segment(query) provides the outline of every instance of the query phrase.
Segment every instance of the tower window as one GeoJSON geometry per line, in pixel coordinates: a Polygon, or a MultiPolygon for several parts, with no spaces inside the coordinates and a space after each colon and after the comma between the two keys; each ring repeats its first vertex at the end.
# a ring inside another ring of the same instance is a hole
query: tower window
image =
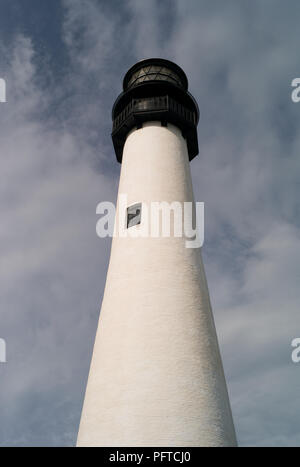
{"type": "Polygon", "coordinates": [[[127,208],[127,218],[126,220],[127,228],[137,225],[141,223],[141,215],[142,207],[141,203],[137,203],[127,208]]]}

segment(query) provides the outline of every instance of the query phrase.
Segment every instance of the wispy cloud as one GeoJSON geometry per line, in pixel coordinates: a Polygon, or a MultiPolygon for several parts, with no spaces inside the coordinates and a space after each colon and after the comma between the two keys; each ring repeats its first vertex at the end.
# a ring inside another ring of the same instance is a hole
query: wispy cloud
{"type": "Polygon", "coordinates": [[[34,48],[29,38],[18,36],[11,46],[10,62],[6,74],[9,85],[9,101],[1,111],[1,210],[4,220],[1,229],[1,335],[7,340],[8,364],[0,367],[2,378],[0,404],[2,413],[1,444],[72,444],[76,430],[85,376],[88,370],[88,354],[91,349],[103,285],[109,245],[100,245],[95,233],[96,218],[95,211],[98,200],[115,198],[110,179],[94,168],[93,161],[98,156],[101,161],[101,147],[90,145],[85,133],[72,124],[72,115],[60,126],[56,120],[56,114],[47,115],[47,107],[51,102],[55,89],[40,89],[38,85],[38,68],[34,61],[34,48]]]}

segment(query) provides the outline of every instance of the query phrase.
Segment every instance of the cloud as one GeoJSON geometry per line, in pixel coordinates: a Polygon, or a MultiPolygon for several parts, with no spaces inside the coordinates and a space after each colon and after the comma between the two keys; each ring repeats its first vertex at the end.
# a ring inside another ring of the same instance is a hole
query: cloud
{"type": "Polygon", "coordinates": [[[96,205],[103,199],[115,199],[110,178],[94,170],[93,161],[99,155],[99,147],[92,148],[83,131],[79,132],[68,120],[60,128],[56,123],[56,115],[48,116],[45,110],[53,97],[52,89],[45,90],[36,85],[38,70],[34,63],[35,53],[30,39],[19,35],[12,44],[10,65],[6,72],[9,85],[9,101],[1,114],[1,133],[0,151],[2,156],[1,211],[5,221],[1,227],[1,335],[7,341],[8,363],[1,366],[2,380],[0,402],[3,412],[1,434],[1,445],[73,444],[77,426],[83,387],[74,396],[72,388],[84,382],[89,364],[87,355],[91,350],[108,258],[108,243],[102,244],[96,236],[96,205]]]}

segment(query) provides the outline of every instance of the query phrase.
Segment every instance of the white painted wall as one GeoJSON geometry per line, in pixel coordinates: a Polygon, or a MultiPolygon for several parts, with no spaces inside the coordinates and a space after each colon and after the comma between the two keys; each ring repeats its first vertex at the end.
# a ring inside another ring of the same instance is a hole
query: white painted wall
{"type": "MultiPolygon", "coordinates": [[[[210,304],[206,280],[199,249],[186,249],[184,238],[114,238],[112,246],[111,257],[83,410],[78,439],[78,446],[234,446],[236,442],[230,407],[210,304]]],[[[162,201],[193,201],[193,196],[186,142],[175,126],[162,127],[158,122],[149,122],[141,129],[132,131],[127,138],[124,150],[119,189],[119,193],[127,193],[129,205],[139,202],[162,201]]]]}

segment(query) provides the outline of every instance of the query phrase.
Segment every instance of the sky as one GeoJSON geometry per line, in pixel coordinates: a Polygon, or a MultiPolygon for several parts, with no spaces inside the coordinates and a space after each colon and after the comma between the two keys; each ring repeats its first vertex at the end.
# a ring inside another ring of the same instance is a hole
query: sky
{"type": "Polygon", "coordinates": [[[142,58],[160,57],[175,61],[186,71],[190,85],[189,89],[199,104],[201,114],[198,132],[200,154],[190,163],[196,200],[205,203],[205,239],[203,255],[239,446],[300,446],[300,364],[293,363],[291,341],[300,335],[299,305],[300,299],[300,212],[299,199],[300,177],[300,105],[291,101],[291,81],[300,75],[299,39],[300,3],[296,0],[285,2],[277,0],[168,0],[162,1],[114,0],[0,0],[0,78],[6,79],[7,103],[0,103],[0,210],[0,337],[7,343],[7,364],[0,364],[0,446],[75,446],[76,438],[110,252],[110,240],[96,237],[96,207],[100,201],[116,201],[120,167],[115,158],[111,140],[111,107],[121,89],[123,76],[129,67],[142,58]]]}

